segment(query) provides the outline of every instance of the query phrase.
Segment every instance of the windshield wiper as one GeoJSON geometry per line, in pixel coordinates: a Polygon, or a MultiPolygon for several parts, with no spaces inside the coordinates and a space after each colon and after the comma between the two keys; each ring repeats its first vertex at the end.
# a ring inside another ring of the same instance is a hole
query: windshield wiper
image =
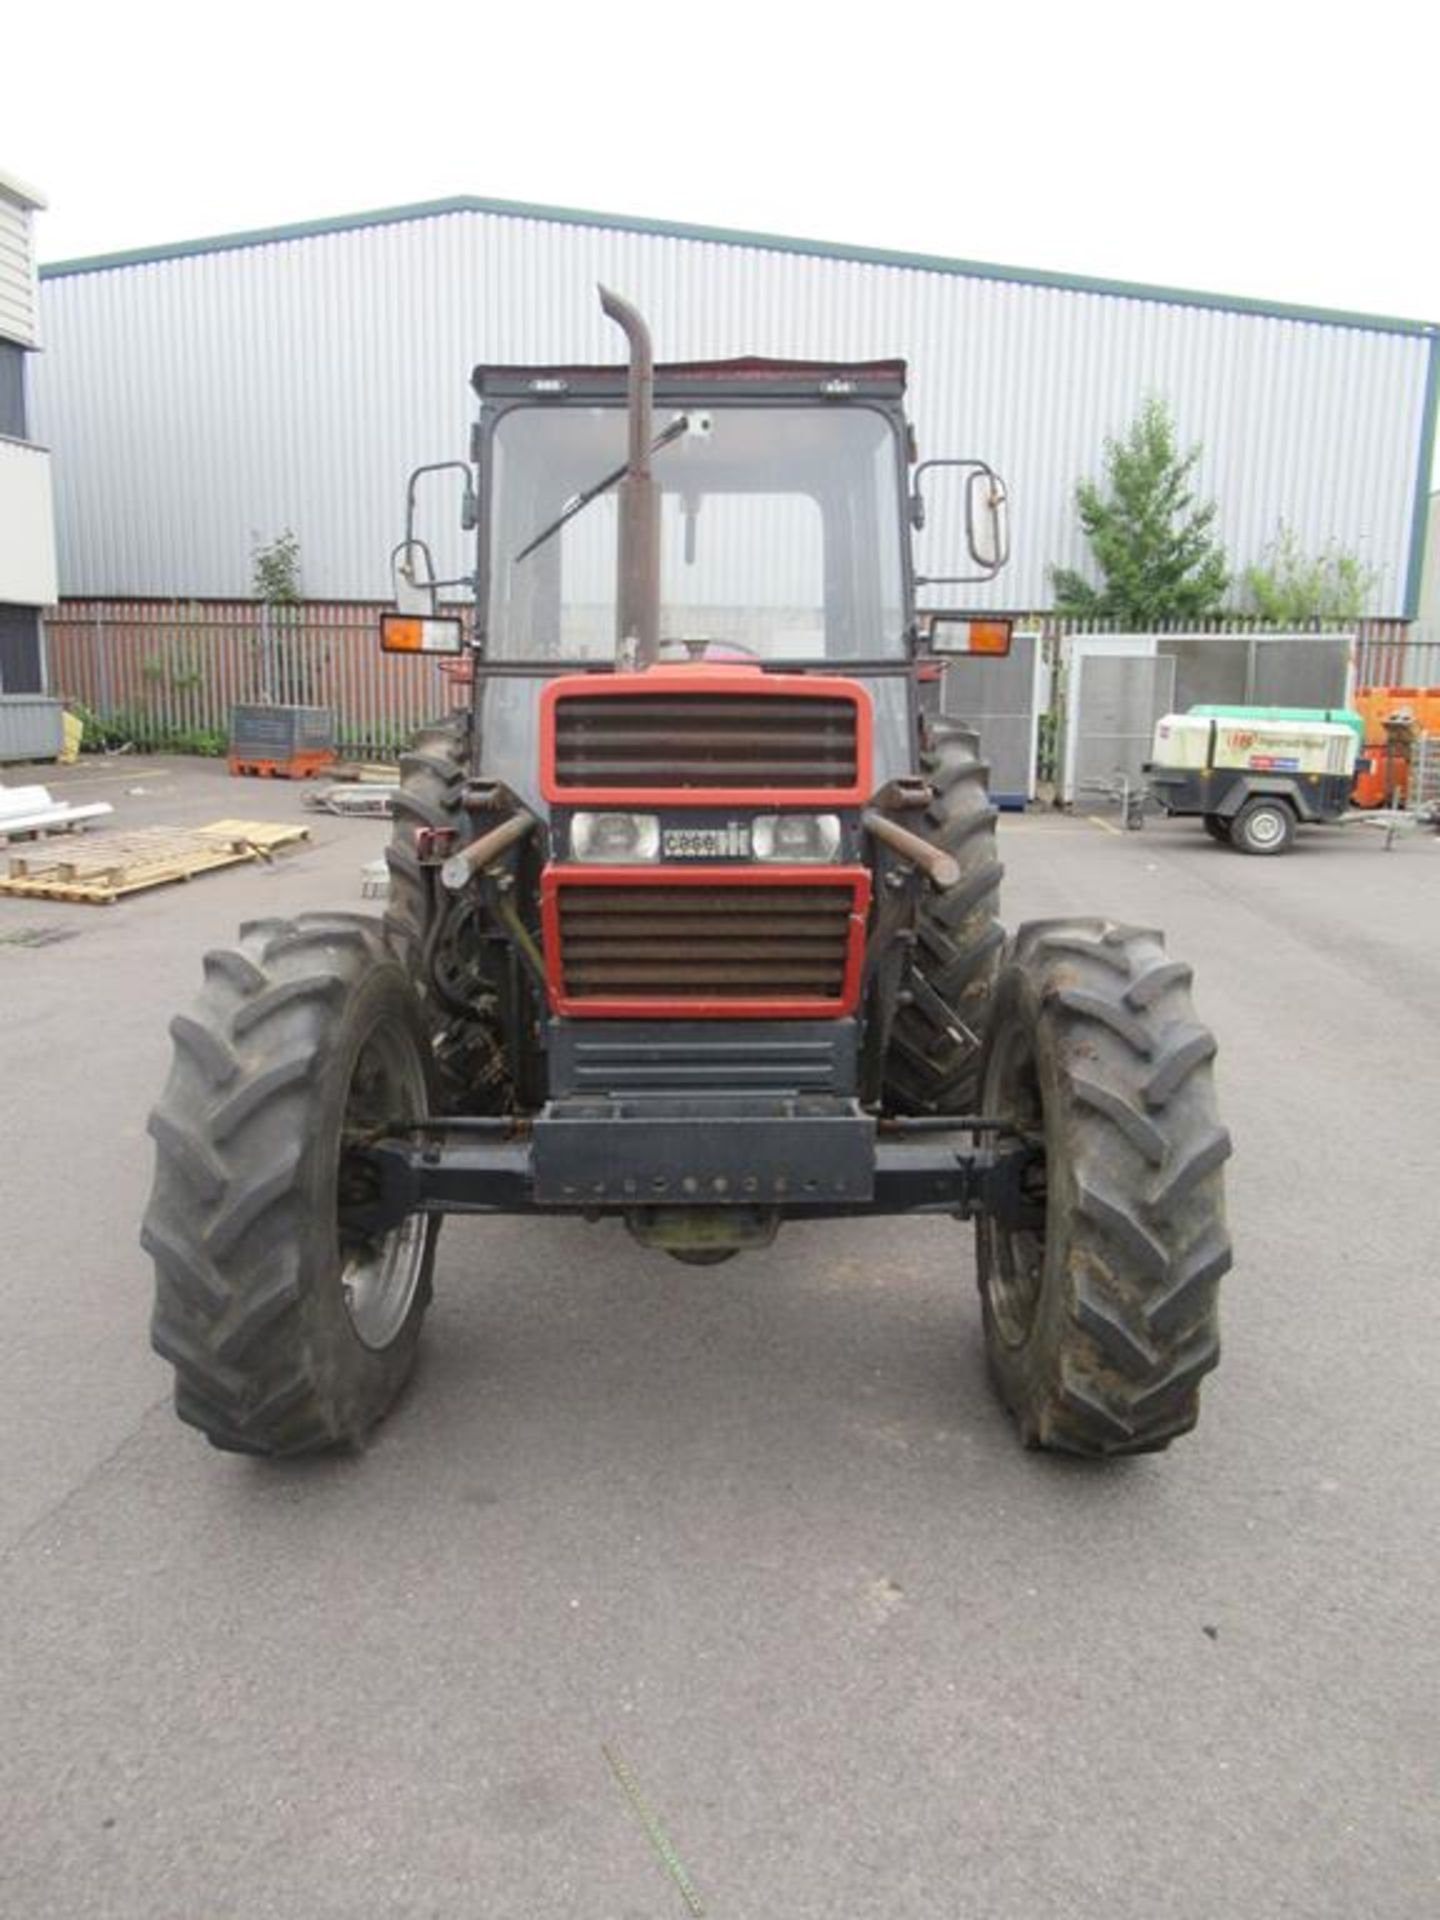
{"type": "MultiPolygon", "coordinates": [[[[594,500],[602,496],[626,477],[628,461],[608,473],[586,490],[567,501],[556,519],[535,536],[515,555],[513,564],[518,564],[550,539],[594,500]]],[[[650,450],[652,455],[661,450],[690,430],[691,420],[689,415],[682,413],[653,440],[650,450]]]]}

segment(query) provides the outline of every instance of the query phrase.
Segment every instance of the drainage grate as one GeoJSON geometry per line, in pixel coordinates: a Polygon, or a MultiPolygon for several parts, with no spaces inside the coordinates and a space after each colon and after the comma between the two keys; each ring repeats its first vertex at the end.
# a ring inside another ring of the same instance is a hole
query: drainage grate
{"type": "Polygon", "coordinates": [[[81,929],[73,927],[53,925],[43,925],[0,930],[0,946],[35,948],[56,944],[76,937],[81,929]]]}

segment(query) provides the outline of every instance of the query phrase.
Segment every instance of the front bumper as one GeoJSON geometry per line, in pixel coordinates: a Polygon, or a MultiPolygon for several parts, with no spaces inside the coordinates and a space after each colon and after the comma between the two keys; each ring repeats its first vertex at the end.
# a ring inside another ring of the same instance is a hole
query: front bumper
{"type": "Polygon", "coordinates": [[[356,1150],[350,1161],[364,1194],[342,1212],[342,1227],[365,1235],[386,1231],[413,1213],[565,1213],[626,1215],[650,1208],[738,1209],[809,1218],[924,1212],[970,1217],[984,1212],[1017,1227],[1043,1225],[1043,1203],[1036,1191],[1037,1152],[1017,1141],[978,1142],[994,1130],[945,1120],[888,1123],[883,1129],[855,1101],[837,1097],[781,1095],[595,1096],[551,1102],[524,1131],[505,1121],[440,1120],[356,1150]]]}

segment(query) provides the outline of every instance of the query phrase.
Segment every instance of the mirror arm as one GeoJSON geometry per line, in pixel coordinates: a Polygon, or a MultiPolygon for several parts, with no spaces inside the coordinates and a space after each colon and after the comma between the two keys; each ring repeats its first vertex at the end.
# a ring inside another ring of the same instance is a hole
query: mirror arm
{"type": "Polygon", "coordinates": [[[465,503],[462,509],[462,526],[468,531],[476,522],[464,518],[475,499],[472,469],[467,463],[459,461],[446,461],[419,466],[411,473],[407,486],[406,509],[406,545],[414,544],[414,526],[418,483],[426,475],[457,470],[465,476],[466,484],[465,503]]]}

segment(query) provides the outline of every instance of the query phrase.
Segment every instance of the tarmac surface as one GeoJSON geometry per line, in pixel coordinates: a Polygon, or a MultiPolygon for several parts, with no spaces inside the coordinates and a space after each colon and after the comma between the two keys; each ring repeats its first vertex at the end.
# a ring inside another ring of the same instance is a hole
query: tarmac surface
{"type": "Polygon", "coordinates": [[[1218,1034],[1237,1266],[1224,1288],[1225,1363],[1206,1383],[1201,1427],[1166,1454],[1099,1467],[1024,1452],[985,1383],[969,1230],[941,1220],[787,1227],[773,1251],[706,1272],[638,1249],[616,1225],[447,1221],[418,1378],[366,1454],[277,1466],[219,1455],[172,1416],[168,1369],[147,1350],[151,1274],[135,1238],[151,1170],[145,1116],[167,1070],[167,1023],[239,920],[321,906],[360,909],[360,868],[381,850],[384,825],[302,813],[297,790],[190,762],[120,761],[20,775],[116,804],[118,826],[242,817],[305,820],[313,838],[299,853],[98,908],[0,899],[0,1565],[0,1915],[36,1920],[390,1920],[390,1916],[876,1917],[1403,1920],[1440,1909],[1437,1390],[1440,1385],[1440,837],[1315,830],[1278,861],[1236,856],[1184,821],[1125,835],[1080,817],[1004,818],[1008,919],[1092,911],[1165,927],[1218,1034]]]}

